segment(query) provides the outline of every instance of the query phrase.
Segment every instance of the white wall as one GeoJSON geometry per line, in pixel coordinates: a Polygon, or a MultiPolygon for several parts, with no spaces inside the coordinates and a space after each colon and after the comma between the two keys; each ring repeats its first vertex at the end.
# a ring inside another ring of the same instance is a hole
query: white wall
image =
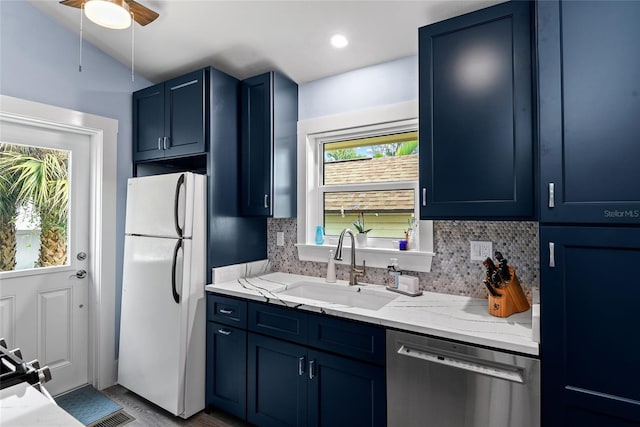
{"type": "Polygon", "coordinates": [[[0,94],[67,108],[116,119],[119,124],[118,144],[117,148],[118,158],[117,187],[117,204],[116,297],[116,331],[119,331],[119,315],[124,237],[124,221],[126,194],[126,180],[132,173],[131,151],[131,92],[149,86],[150,82],[138,75],[131,82],[131,70],[85,41],[83,48],[83,71],[78,73],[79,53],[79,37],[38,10],[25,1],[14,1],[0,0],[0,94]]]}

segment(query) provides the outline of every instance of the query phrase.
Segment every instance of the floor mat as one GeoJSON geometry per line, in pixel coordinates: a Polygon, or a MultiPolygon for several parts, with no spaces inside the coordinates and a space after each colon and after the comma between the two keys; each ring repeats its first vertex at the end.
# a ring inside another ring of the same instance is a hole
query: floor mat
{"type": "Polygon", "coordinates": [[[56,403],[80,422],[87,426],[112,414],[123,409],[120,405],[105,396],[90,385],[86,385],[78,389],[62,395],[55,397],[56,403]]]}

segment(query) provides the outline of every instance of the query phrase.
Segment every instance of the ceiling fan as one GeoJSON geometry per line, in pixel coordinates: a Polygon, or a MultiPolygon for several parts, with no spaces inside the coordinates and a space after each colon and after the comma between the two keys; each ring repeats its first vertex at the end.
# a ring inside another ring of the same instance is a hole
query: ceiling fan
{"type": "Polygon", "coordinates": [[[101,10],[94,13],[119,14],[130,14],[134,21],[140,25],[144,26],[152,22],[159,17],[158,13],[142,5],[134,0],[62,0],[59,4],[77,8],[84,8],[87,17],[100,25],[112,28],[125,28],[129,26],[128,24],[124,27],[109,27],[109,25],[96,21],[91,17],[90,12],[92,8],[101,10]]]}

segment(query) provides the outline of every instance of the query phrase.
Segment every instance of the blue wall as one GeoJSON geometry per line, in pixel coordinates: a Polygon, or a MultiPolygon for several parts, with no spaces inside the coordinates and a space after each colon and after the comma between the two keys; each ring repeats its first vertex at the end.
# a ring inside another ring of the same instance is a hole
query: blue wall
{"type": "Polygon", "coordinates": [[[53,20],[25,1],[0,1],[0,94],[118,119],[117,216],[116,289],[116,331],[119,331],[119,321],[126,193],[126,179],[132,174],[131,150],[131,92],[149,86],[150,82],[137,75],[132,83],[131,70],[85,41],[83,47],[83,71],[78,73],[79,51],[79,36],[53,20]]]}
{"type": "Polygon", "coordinates": [[[299,85],[299,119],[301,120],[403,102],[417,100],[418,94],[418,67],[417,56],[411,56],[388,62],[367,67],[299,85]]]}

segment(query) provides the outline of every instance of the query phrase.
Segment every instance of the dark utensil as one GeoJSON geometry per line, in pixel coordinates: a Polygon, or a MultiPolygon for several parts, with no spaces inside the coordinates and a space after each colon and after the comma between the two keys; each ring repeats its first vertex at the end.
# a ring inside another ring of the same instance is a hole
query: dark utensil
{"type": "Polygon", "coordinates": [[[495,257],[496,259],[499,263],[499,268],[501,279],[505,282],[509,282],[511,278],[508,266],[507,259],[504,258],[501,252],[497,251],[495,253],[495,257]]]}
{"type": "Polygon", "coordinates": [[[497,288],[502,287],[502,280],[500,275],[500,271],[496,267],[494,263],[491,258],[486,258],[483,264],[486,268],[486,276],[490,282],[491,285],[497,288]]]}
{"type": "Polygon", "coordinates": [[[483,284],[485,285],[492,296],[496,297],[500,296],[500,294],[496,292],[494,288],[489,282],[486,278],[484,281],[483,279],[483,284]]]}

